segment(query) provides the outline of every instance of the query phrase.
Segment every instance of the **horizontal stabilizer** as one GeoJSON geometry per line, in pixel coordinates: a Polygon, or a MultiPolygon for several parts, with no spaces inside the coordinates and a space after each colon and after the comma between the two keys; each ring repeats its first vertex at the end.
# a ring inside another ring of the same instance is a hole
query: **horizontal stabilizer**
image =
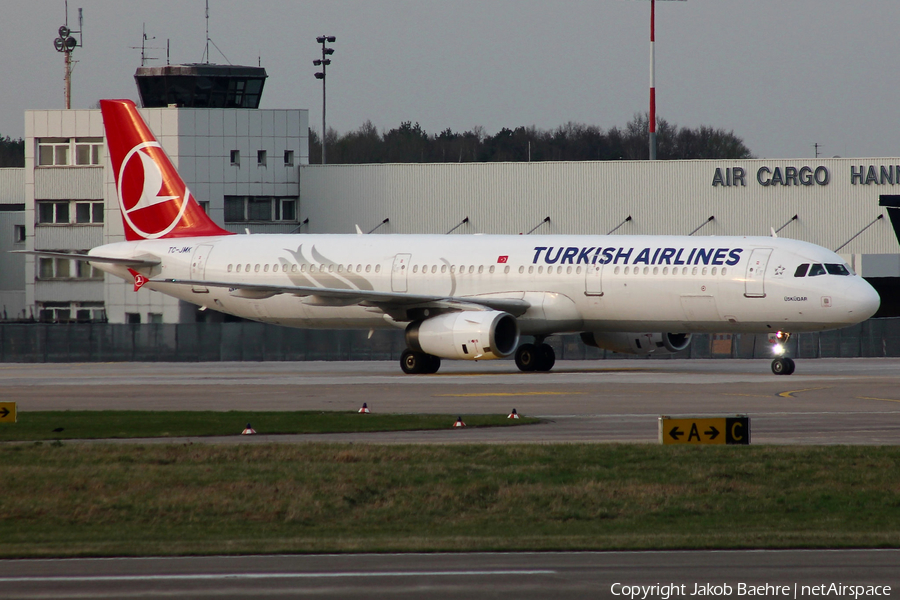
{"type": "Polygon", "coordinates": [[[133,267],[150,267],[159,265],[161,261],[155,257],[135,258],[106,257],[94,255],[47,251],[40,251],[18,250],[10,253],[27,254],[45,257],[69,259],[90,262],[112,264],[133,267]]]}

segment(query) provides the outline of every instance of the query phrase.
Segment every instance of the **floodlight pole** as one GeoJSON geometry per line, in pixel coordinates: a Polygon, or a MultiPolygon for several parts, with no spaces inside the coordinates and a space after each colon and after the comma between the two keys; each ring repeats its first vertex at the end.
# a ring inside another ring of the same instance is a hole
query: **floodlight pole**
{"type": "Polygon", "coordinates": [[[322,80],[323,88],[322,139],[321,138],[322,156],[322,165],[326,164],[326,79],[327,67],[332,61],[326,57],[334,53],[334,49],[326,47],[326,43],[332,43],[336,41],[336,36],[323,36],[316,37],[317,42],[321,44],[322,48],[322,59],[313,61],[314,66],[322,66],[322,71],[315,73],[315,77],[322,80]]]}

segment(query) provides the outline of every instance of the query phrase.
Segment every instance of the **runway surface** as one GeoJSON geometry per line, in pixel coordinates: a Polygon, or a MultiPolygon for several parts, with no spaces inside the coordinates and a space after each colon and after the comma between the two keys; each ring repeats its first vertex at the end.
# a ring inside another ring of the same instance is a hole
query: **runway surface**
{"type": "MultiPolygon", "coordinates": [[[[337,441],[360,443],[656,442],[659,415],[750,415],[753,444],[897,444],[900,440],[900,359],[825,359],[798,361],[795,376],[774,376],[765,360],[635,360],[560,362],[552,373],[519,373],[512,362],[446,363],[436,376],[405,376],[395,363],[212,363],[0,364],[0,399],[17,401],[20,411],[81,409],[204,410],[357,410],[365,401],[374,412],[467,414],[517,412],[545,419],[543,424],[510,428],[452,429],[438,431],[290,436],[235,436],[189,439],[194,442],[243,443],[337,441]]],[[[695,584],[730,585],[704,597],[740,597],[738,584],[789,585],[788,594],[755,594],[767,597],[814,597],[802,585],[892,585],[888,597],[896,597],[900,582],[900,550],[786,550],[782,551],[556,553],[205,557],[0,561],[0,598],[310,598],[621,598],[626,589],[612,585],[684,585],[682,597],[697,594],[695,584]]],[[[182,443],[188,439],[138,440],[143,443],[182,443]]],[[[660,589],[642,597],[666,600],[660,589]]]]}
{"type": "Polygon", "coordinates": [[[357,410],[365,401],[373,411],[384,413],[507,414],[514,407],[520,414],[541,417],[546,423],[516,428],[452,429],[424,432],[282,436],[229,437],[192,439],[197,442],[250,443],[312,441],[347,441],[376,443],[657,442],[659,415],[750,415],[753,444],[897,444],[900,440],[900,359],[799,359],[794,376],[773,376],[767,360],[648,360],[560,361],[552,373],[520,373],[511,361],[467,363],[446,361],[438,375],[405,376],[394,362],[18,364],[0,364],[0,399],[18,401],[20,411],[80,409],[211,410],[357,410]]]}
{"type": "MultiPolygon", "coordinates": [[[[777,585],[779,593],[755,593],[753,597],[809,598],[820,597],[854,598],[854,594],[812,593],[813,586],[879,586],[880,598],[896,597],[900,579],[900,550],[780,550],[762,551],[511,553],[202,557],[0,561],[0,595],[5,598],[288,598],[311,597],[375,599],[411,598],[448,599],[464,598],[569,599],[621,598],[635,586],[675,585],[680,593],[670,597],[749,597],[747,586],[777,585]],[[708,585],[715,586],[703,595],[696,590],[708,585]]],[[[637,597],[666,600],[662,588],[650,589],[645,597],[640,589],[637,597]]]]}

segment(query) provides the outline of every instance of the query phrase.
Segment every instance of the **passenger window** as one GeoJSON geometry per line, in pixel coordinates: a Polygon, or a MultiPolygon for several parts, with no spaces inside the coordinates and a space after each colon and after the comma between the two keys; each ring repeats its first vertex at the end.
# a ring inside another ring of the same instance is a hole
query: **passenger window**
{"type": "Polygon", "coordinates": [[[256,264],[254,268],[254,271],[258,273],[260,270],[260,265],[258,264],[256,264]]]}
{"type": "Polygon", "coordinates": [[[249,273],[251,269],[251,265],[249,264],[247,264],[245,268],[245,271],[249,273]]]}
{"type": "Polygon", "coordinates": [[[291,272],[297,272],[297,266],[296,264],[292,264],[291,267],[291,272]]]}
{"type": "MultiPolygon", "coordinates": [[[[629,267],[626,266],[624,269],[623,273],[626,275],[630,274],[629,273],[629,267]]],[[[616,269],[616,273],[618,274],[618,266],[616,269]]]]}
{"type": "Polygon", "coordinates": [[[726,275],[726,271],[727,271],[726,267],[723,267],[721,270],[721,274],[722,276],[726,275]]]}
{"type": "MultiPolygon", "coordinates": [[[[508,274],[510,270],[510,268],[508,265],[504,267],[504,274],[508,274]]],[[[521,267],[520,268],[521,270],[521,267]]]]}
{"type": "Polygon", "coordinates": [[[375,267],[375,273],[380,273],[381,268],[380,264],[377,264],[375,267]]]}
{"type": "Polygon", "coordinates": [[[270,265],[266,264],[263,269],[264,272],[268,272],[269,270],[269,266],[270,265]]]}
{"type": "Polygon", "coordinates": [[[232,272],[233,266],[232,264],[229,264],[227,268],[227,272],[232,272]]]}
{"type": "Polygon", "coordinates": [[[533,266],[529,266],[528,268],[528,272],[529,274],[533,274],[534,270],[534,268],[533,266]]]}
{"type": "Polygon", "coordinates": [[[648,275],[649,273],[649,267],[644,267],[643,272],[644,275],[648,275]]]}
{"type": "Polygon", "coordinates": [[[495,266],[492,265],[489,269],[489,273],[492,274],[495,272],[495,266]]]}
{"type": "MultiPolygon", "coordinates": [[[[413,273],[417,273],[418,271],[418,265],[414,265],[413,269],[413,273]]],[[[425,269],[423,266],[423,271],[424,273],[425,269]]]]}
{"type": "Polygon", "coordinates": [[[653,275],[658,275],[659,270],[658,267],[654,267],[653,270],[653,275]]]}
{"type": "Polygon", "coordinates": [[[474,272],[474,265],[470,265],[468,270],[469,274],[473,274],[474,272]]]}
{"type": "Polygon", "coordinates": [[[538,268],[538,274],[542,274],[543,272],[543,268],[544,267],[540,266],[538,268]]]}
{"type": "Polygon", "coordinates": [[[814,276],[825,275],[826,271],[823,265],[819,264],[812,264],[809,270],[808,276],[814,276]]]}
{"type": "Polygon", "coordinates": [[[834,275],[849,276],[850,274],[849,270],[842,264],[826,264],[825,266],[828,273],[834,275]]]}
{"type": "MultiPolygon", "coordinates": [[[[484,269],[483,265],[480,265],[478,268],[478,272],[479,274],[483,274],[483,269],[484,269]]],[[[471,272],[471,269],[470,270],[471,272]]]]}
{"type": "Polygon", "coordinates": [[[711,270],[711,274],[714,276],[716,275],[717,271],[717,267],[713,267],[711,270]]]}
{"type": "Polygon", "coordinates": [[[242,265],[240,264],[238,264],[236,268],[236,272],[239,273],[240,273],[242,269],[242,265]]]}
{"type": "Polygon", "coordinates": [[[707,267],[703,267],[702,270],[702,275],[707,275],[707,267]]]}
{"type": "Polygon", "coordinates": [[[577,267],[576,268],[576,274],[581,274],[581,267],[579,266],[577,267]]]}
{"type": "Polygon", "coordinates": [[[698,268],[696,267],[695,266],[692,270],[692,275],[697,275],[698,271],[698,268]]]}
{"type": "Polygon", "coordinates": [[[664,267],[663,270],[662,274],[665,275],[669,274],[668,273],[668,267],[664,267]]]}
{"type": "Polygon", "coordinates": [[[794,273],[794,277],[805,277],[809,268],[809,264],[804,263],[798,266],[794,273]]]}
{"type": "Polygon", "coordinates": [[[371,265],[369,264],[367,264],[365,268],[365,272],[368,273],[369,273],[371,269],[371,265]]]}
{"type": "Polygon", "coordinates": [[[614,272],[614,274],[618,275],[620,272],[620,267],[616,266],[614,272]]]}

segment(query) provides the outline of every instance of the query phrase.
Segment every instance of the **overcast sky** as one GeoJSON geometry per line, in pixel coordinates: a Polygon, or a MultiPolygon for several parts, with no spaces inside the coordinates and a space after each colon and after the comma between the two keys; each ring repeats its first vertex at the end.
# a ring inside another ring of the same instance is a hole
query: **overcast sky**
{"type": "MultiPolygon", "coordinates": [[[[227,58],[211,47],[211,62],[256,65],[259,60],[268,73],[261,108],[309,108],[312,128],[321,130],[322,90],[311,61],[321,52],[315,36],[325,34],[338,37],[328,74],[328,126],[346,133],[370,119],[380,130],[417,120],[428,133],[482,126],[488,134],[522,125],[548,129],[572,121],[608,128],[623,125],[636,113],[648,111],[650,0],[274,0],[242,1],[210,0],[210,36],[227,58]]],[[[694,127],[704,124],[735,131],[759,158],[814,157],[813,143],[822,144],[822,156],[900,156],[900,34],[900,0],[688,0],[684,2],[657,1],[656,62],[658,115],[673,124],[694,127]]],[[[84,46],[74,52],[73,108],[88,108],[101,98],[137,98],[133,75],[140,62],[141,23],[162,49],[169,38],[172,64],[202,61],[205,43],[204,1],[69,0],[69,24],[76,29],[78,7],[84,8],[84,46]]],[[[63,56],[54,50],[53,41],[64,18],[64,0],[4,3],[0,28],[0,135],[23,136],[23,110],[64,107],[63,56]]],[[[165,64],[165,50],[150,50],[148,65],[165,64]]]]}

